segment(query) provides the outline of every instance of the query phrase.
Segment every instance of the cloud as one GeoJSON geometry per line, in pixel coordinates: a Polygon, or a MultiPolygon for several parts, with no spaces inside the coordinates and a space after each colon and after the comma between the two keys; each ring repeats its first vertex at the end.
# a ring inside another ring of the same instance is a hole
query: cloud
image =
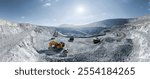
{"type": "Polygon", "coordinates": [[[47,7],[51,6],[51,3],[46,3],[42,6],[47,7]]]}
{"type": "Polygon", "coordinates": [[[51,2],[52,4],[52,0],[40,0],[43,4],[44,7],[48,7],[52,5],[51,2]]]}

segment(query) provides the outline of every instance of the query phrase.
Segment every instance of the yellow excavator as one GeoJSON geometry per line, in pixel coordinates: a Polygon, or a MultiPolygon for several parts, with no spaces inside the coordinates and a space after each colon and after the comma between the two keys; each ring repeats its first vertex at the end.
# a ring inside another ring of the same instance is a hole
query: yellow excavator
{"type": "Polygon", "coordinates": [[[49,50],[54,50],[52,51],[58,52],[62,55],[59,56],[63,57],[67,57],[68,51],[69,50],[65,49],[64,50],[65,44],[64,42],[58,42],[54,39],[50,41],[48,47],[49,50]]]}
{"type": "Polygon", "coordinates": [[[65,43],[63,42],[58,43],[57,41],[53,40],[51,41],[50,42],[48,46],[48,49],[52,48],[59,49],[63,49],[63,48],[65,45],[65,43]]]}

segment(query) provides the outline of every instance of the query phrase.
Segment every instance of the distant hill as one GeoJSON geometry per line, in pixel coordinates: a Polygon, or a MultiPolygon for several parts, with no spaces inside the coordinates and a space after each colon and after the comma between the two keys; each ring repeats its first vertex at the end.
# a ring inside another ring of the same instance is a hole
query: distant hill
{"type": "Polygon", "coordinates": [[[77,25],[79,26],[75,25],[65,24],[61,25],[57,28],[58,30],[59,31],[64,34],[68,35],[77,36],[82,36],[82,37],[86,35],[90,35],[89,36],[94,34],[98,35],[96,34],[100,34],[104,32],[101,32],[105,30],[103,29],[108,29],[114,26],[118,26],[123,25],[129,22],[131,19],[108,19],[110,20],[106,20],[92,23],[84,25],[77,25]]]}

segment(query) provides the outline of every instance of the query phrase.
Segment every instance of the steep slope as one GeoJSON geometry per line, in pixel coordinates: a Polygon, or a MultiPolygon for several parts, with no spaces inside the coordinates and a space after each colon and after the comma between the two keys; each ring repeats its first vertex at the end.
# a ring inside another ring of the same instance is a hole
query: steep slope
{"type": "Polygon", "coordinates": [[[0,23],[1,30],[0,35],[1,38],[0,39],[1,43],[0,41],[0,61],[18,61],[16,62],[21,61],[42,61],[38,52],[37,53],[37,49],[39,50],[43,48],[44,46],[41,41],[45,40],[46,39],[42,37],[46,37],[51,36],[51,33],[49,33],[53,31],[47,30],[52,28],[50,28],[42,27],[29,24],[22,24],[24,23],[19,24],[11,22],[5,20],[1,20],[0,23]],[[43,34],[42,35],[42,36],[39,35],[43,34]]]}
{"type": "Polygon", "coordinates": [[[127,25],[130,30],[129,33],[129,37],[133,40],[134,46],[134,51],[133,49],[132,53],[129,58],[129,61],[150,61],[150,47],[149,49],[150,45],[150,35],[149,37],[150,33],[150,17],[149,15],[147,16],[140,17],[132,21],[127,25]]]}

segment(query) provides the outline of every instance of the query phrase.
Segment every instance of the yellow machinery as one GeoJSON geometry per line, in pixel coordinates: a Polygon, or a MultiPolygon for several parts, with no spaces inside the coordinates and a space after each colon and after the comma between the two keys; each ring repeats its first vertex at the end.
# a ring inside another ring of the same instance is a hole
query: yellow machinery
{"type": "Polygon", "coordinates": [[[65,45],[65,43],[61,42],[59,43],[54,40],[53,40],[49,43],[48,48],[48,49],[53,48],[62,49],[65,45]]]}

